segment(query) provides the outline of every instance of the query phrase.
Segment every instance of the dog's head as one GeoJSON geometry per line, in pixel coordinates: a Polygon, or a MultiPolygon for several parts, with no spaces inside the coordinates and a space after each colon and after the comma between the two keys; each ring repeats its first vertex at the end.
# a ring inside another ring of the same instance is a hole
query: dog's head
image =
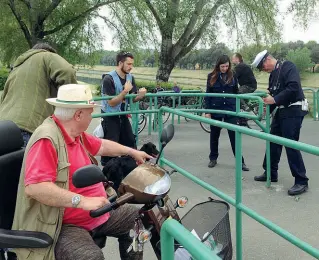
{"type": "Polygon", "coordinates": [[[145,144],[141,147],[140,151],[143,151],[148,154],[154,157],[157,157],[159,154],[159,152],[155,144],[151,142],[149,142],[145,144]]]}

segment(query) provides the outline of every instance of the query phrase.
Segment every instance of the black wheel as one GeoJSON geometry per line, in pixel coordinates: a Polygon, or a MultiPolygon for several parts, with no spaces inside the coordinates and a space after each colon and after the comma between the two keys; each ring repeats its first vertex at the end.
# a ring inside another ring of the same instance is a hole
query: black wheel
{"type": "MultiPolygon", "coordinates": [[[[197,100],[196,98],[193,98],[189,99],[186,103],[186,105],[195,105],[197,104],[197,100]]],[[[191,119],[185,117],[186,122],[192,121],[191,120],[191,119]]],[[[201,115],[195,112],[189,112],[194,114],[197,115],[201,115]]],[[[193,109],[195,108],[191,108],[189,109],[193,109]]]]}
{"type": "MultiPolygon", "coordinates": [[[[139,114],[138,123],[138,134],[140,134],[144,129],[147,123],[147,119],[145,115],[143,114],[139,114]]],[[[133,126],[132,117],[129,117],[129,120],[133,128],[133,126]]],[[[133,129],[133,134],[135,130],[136,129],[133,129]]]]}
{"type": "MultiPolygon", "coordinates": [[[[203,130],[208,133],[212,132],[211,131],[210,126],[210,124],[205,124],[207,123],[200,122],[200,125],[203,130]]],[[[202,116],[205,117],[205,115],[203,112],[202,116]]]]}

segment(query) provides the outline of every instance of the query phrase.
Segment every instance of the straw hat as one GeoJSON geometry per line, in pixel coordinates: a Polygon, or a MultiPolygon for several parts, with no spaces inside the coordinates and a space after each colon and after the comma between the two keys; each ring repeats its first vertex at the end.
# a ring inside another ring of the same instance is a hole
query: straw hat
{"type": "Polygon", "coordinates": [[[57,98],[50,98],[46,99],[47,102],[52,105],[57,107],[72,108],[88,108],[99,107],[99,105],[95,104],[93,100],[92,93],[89,85],[73,84],[66,84],[68,85],[63,85],[59,87],[57,95],[57,98]]]}

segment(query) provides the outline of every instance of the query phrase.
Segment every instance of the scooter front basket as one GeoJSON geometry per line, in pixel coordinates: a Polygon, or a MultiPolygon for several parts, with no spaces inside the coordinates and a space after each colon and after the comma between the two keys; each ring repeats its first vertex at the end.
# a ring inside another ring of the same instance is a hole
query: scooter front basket
{"type": "Polygon", "coordinates": [[[201,241],[206,245],[213,251],[223,260],[228,260],[232,259],[233,250],[232,249],[232,245],[230,225],[229,216],[229,206],[226,202],[212,199],[211,197],[208,201],[197,204],[186,213],[181,220],[181,222],[185,228],[189,230],[190,232],[195,231],[201,241]]]}

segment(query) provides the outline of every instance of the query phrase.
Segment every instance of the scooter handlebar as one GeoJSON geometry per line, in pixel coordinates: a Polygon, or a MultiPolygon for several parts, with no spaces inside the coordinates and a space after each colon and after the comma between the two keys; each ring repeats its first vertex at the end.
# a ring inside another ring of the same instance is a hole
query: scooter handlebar
{"type": "MultiPolygon", "coordinates": [[[[118,198],[114,202],[107,204],[100,208],[99,209],[90,211],[90,216],[93,218],[99,217],[100,216],[111,211],[111,210],[115,209],[124,204],[134,199],[134,195],[133,194],[128,192],[129,193],[126,193],[122,196],[118,198]]],[[[113,196],[109,198],[111,199],[113,196]]]]}
{"type": "Polygon", "coordinates": [[[104,214],[109,212],[115,208],[117,203],[116,204],[116,200],[115,202],[107,204],[104,206],[96,210],[94,210],[90,211],[90,215],[93,219],[94,218],[98,217],[104,214]]]}

